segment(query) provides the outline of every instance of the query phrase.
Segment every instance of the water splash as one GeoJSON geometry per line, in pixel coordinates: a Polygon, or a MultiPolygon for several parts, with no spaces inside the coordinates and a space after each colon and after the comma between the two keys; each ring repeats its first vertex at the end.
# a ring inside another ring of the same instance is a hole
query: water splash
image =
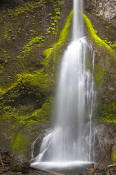
{"type": "Polygon", "coordinates": [[[51,132],[44,137],[41,147],[39,155],[35,158],[35,162],[31,166],[36,166],[42,162],[46,164],[46,162],[54,164],[56,162],[60,162],[61,166],[63,162],[87,162],[92,160],[92,152],[94,152],[92,149],[92,120],[94,104],[94,82],[93,78],[94,66],[94,53],[91,47],[84,36],[84,32],[83,21],[81,14],[83,9],[83,0],[74,0],[74,6],[73,29],[73,39],[67,48],[63,56],[60,69],[59,80],[56,96],[56,103],[54,111],[55,116],[54,117],[55,119],[54,126],[51,132]],[[92,55],[91,63],[92,67],[91,71],[86,67],[88,56],[92,55]]]}

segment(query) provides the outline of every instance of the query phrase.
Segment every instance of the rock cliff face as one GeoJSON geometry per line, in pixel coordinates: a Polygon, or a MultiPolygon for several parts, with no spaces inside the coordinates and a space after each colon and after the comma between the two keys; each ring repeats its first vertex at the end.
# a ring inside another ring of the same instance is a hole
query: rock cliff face
{"type": "Polygon", "coordinates": [[[95,123],[94,128],[95,126],[96,131],[96,135],[95,148],[95,158],[99,160],[111,144],[114,142],[114,144],[112,150],[111,149],[110,153],[108,153],[104,161],[104,164],[108,165],[106,164],[109,163],[113,163],[111,162],[115,163],[116,157],[115,153],[116,155],[116,126],[115,124],[101,123],[95,123]]]}
{"type": "Polygon", "coordinates": [[[110,0],[93,0],[89,1],[89,0],[85,2],[87,2],[85,14],[88,15],[84,17],[89,36],[89,38],[91,41],[96,54],[95,59],[95,70],[94,75],[97,93],[97,108],[95,120],[99,121],[99,124],[94,125],[94,126],[97,130],[98,139],[101,145],[98,150],[102,149],[102,152],[114,139],[114,145],[112,151],[112,161],[116,162],[116,137],[115,133],[116,125],[116,33],[116,26],[115,28],[116,20],[116,1],[110,0]]]}
{"type": "MultiPolygon", "coordinates": [[[[50,113],[53,100],[55,86],[56,74],[59,62],[64,49],[70,36],[70,31],[72,16],[72,0],[37,0],[35,1],[20,1],[20,4],[16,5],[15,7],[9,8],[5,6],[0,12],[0,90],[0,149],[3,151],[7,151],[30,159],[31,144],[37,136],[38,138],[37,142],[39,145],[44,134],[44,129],[50,127],[50,113]]],[[[116,124],[116,54],[115,56],[116,48],[116,0],[86,0],[85,9],[85,14],[84,18],[89,38],[92,44],[96,54],[95,61],[95,71],[94,75],[97,93],[97,108],[94,120],[95,120],[95,127],[97,131],[97,140],[96,144],[99,142],[100,147],[96,148],[102,152],[103,152],[109,143],[110,144],[116,138],[115,134],[116,124]]],[[[112,160],[116,162],[116,145],[115,143],[112,153],[112,160]]]]}
{"type": "Polygon", "coordinates": [[[116,22],[116,1],[114,0],[92,0],[87,2],[89,2],[89,7],[96,12],[99,16],[104,18],[105,19],[109,21],[111,21],[111,20],[116,22]]]}
{"type": "Polygon", "coordinates": [[[72,3],[70,0],[66,1],[41,0],[33,1],[24,2],[17,6],[10,8],[1,8],[0,15],[0,85],[0,141],[1,139],[0,148],[4,152],[7,151],[30,159],[31,153],[31,145],[34,140],[39,136],[39,143],[44,135],[43,129],[50,127],[50,114],[53,98],[55,86],[56,74],[58,66],[62,53],[64,49],[67,44],[68,38],[70,35],[70,30],[72,18],[72,3]]]}

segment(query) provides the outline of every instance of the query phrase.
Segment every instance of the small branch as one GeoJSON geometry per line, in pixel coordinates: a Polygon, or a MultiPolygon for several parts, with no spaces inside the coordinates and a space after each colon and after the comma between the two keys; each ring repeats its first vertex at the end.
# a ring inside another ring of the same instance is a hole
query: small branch
{"type": "Polygon", "coordinates": [[[112,148],[114,144],[113,142],[108,148],[104,154],[103,155],[101,159],[100,161],[99,159],[99,161],[93,170],[90,174],[90,175],[94,175],[94,174],[97,170],[100,165],[101,165],[104,160],[106,156],[110,151],[112,148]]]}
{"type": "Polygon", "coordinates": [[[115,168],[116,168],[116,164],[111,164],[113,165],[108,165],[106,169],[115,168]]]}

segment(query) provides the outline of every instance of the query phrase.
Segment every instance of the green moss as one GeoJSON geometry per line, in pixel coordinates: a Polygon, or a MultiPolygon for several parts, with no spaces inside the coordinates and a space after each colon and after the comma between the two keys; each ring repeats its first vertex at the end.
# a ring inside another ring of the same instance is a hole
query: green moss
{"type": "Polygon", "coordinates": [[[99,120],[100,122],[112,124],[116,124],[116,119],[110,119],[101,117],[103,118],[99,120]]]}
{"type": "Polygon", "coordinates": [[[116,49],[116,41],[110,44],[111,47],[116,49]]]}
{"type": "Polygon", "coordinates": [[[14,86],[16,87],[18,83],[23,83],[23,84],[27,83],[31,84],[29,85],[33,87],[38,87],[40,92],[42,93],[46,93],[51,91],[49,90],[52,89],[53,81],[47,73],[43,72],[43,69],[39,70],[41,71],[35,71],[31,74],[25,73],[27,74],[19,74],[18,77],[16,84],[15,84],[11,87],[14,88],[13,86],[14,86]]]}
{"type": "Polygon", "coordinates": [[[20,15],[31,11],[38,6],[41,6],[39,5],[45,2],[45,0],[40,0],[38,1],[33,2],[35,1],[33,1],[24,3],[22,6],[19,6],[13,9],[9,9],[8,11],[8,15],[11,16],[12,16],[16,17],[20,15]]]}
{"type": "Polygon", "coordinates": [[[67,18],[65,25],[62,31],[61,31],[59,39],[57,43],[53,44],[53,46],[48,49],[47,48],[44,52],[45,58],[42,62],[42,63],[45,67],[49,67],[48,66],[51,60],[50,58],[52,57],[53,65],[54,65],[58,64],[56,63],[57,61],[56,56],[57,58],[57,53],[62,45],[65,43],[66,43],[67,39],[69,35],[70,29],[69,31],[71,24],[73,11],[72,10],[67,18]]]}
{"type": "Polygon", "coordinates": [[[17,74],[17,78],[16,82],[12,84],[9,88],[5,90],[5,94],[6,93],[11,90],[15,88],[21,83],[21,84],[25,83],[25,80],[29,81],[27,80],[31,78],[29,77],[32,77],[32,75],[27,73],[22,73],[24,74],[17,74]]]}
{"type": "MultiPolygon", "coordinates": [[[[48,123],[50,118],[50,113],[53,100],[52,95],[55,82],[54,76],[56,72],[55,68],[61,51],[62,47],[66,46],[66,42],[69,35],[71,23],[72,15],[72,11],[67,19],[66,23],[63,29],[57,42],[53,44],[50,48],[45,51],[45,65],[43,61],[40,63],[44,65],[39,65],[39,59],[36,63],[40,66],[38,71],[32,71],[36,68],[32,65],[31,73],[27,70],[30,70],[28,66],[27,68],[26,61],[30,61],[32,56],[36,57],[34,51],[41,55],[38,51],[38,47],[41,47],[41,51],[46,48],[46,44],[43,46],[43,42],[47,40],[48,35],[46,36],[37,36],[40,31],[35,25],[34,28],[28,24],[26,25],[29,26],[29,31],[20,45],[17,50],[17,52],[13,53],[13,57],[10,61],[12,65],[12,59],[15,68],[15,62],[21,62],[22,67],[18,69],[19,64],[16,68],[17,70],[13,72],[10,72],[11,79],[14,74],[12,81],[13,82],[15,76],[15,82],[8,87],[4,88],[5,89],[0,88],[0,98],[1,102],[0,111],[0,125],[5,124],[7,132],[5,132],[8,136],[8,137],[11,142],[11,134],[12,136],[12,151],[15,153],[25,154],[26,149],[30,148],[30,140],[33,136],[29,133],[31,129],[32,135],[37,128],[38,132],[39,127],[43,126],[43,123],[48,123]],[[20,54],[21,58],[25,58],[23,59],[15,60],[17,53],[18,55],[20,47],[22,47],[20,54]],[[22,46],[26,41],[28,36],[29,36],[30,40],[28,40],[26,44],[22,46]],[[31,37],[29,35],[31,32],[31,37]],[[23,71],[23,73],[19,73],[23,71]],[[37,127],[36,129],[35,124],[37,127]]],[[[8,20],[12,22],[7,24],[10,25],[12,29],[8,29],[10,39],[14,40],[21,36],[24,36],[20,33],[24,27],[26,31],[27,30],[22,24],[25,17],[28,18],[29,16],[28,12],[30,13],[35,7],[44,7],[43,1],[30,3],[25,3],[17,8],[12,9],[8,11],[8,20]],[[23,14],[25,16],[19,16],[23,14]],[[15,28],[12,28],[13,24],[15,28]],[[41,2],[41,6],[40,6],[40,2],[41,2]],[[33,3],[35,4],[33,7],[33,3]],[[20,18],[14,18],[19,17],[20,18]]],[[[52,14],[48,21],[50,18],[50,23],[49,28],[52,32],[52,34],[56,34],[58,21],[60,18],[60,8],[58,8],[58,2],[54,1],[53,0],[54,10],[51,8],[48,10],[52,10],[52,14]]],[[[57,37],[53,35],[49,36],[52,43],[52,36],[56,40],[59,35],[57,32],[57,37]]],[[[36,20],[40,20],[40,16],[36,16],[36,20]]],[[[5,76],[9,75],[9,71],[8,73],[7,70],[5,76]]],[[[10,44],[16,44],[12,40],[10,44]]],[[[13,66],[9,64],[8,67],[12,68],[13,66]]],[[[9,48],[8,49],[8,53],[10,53],[9,48]]],[[[36,13],[34,9],[34,14],[36,13]]],[[[36,23],[32,21],[31,23],[36,23]]],[[[39,26],[42,27],[43,24],[39,26]]],[[[32,58],[34,63],[33,57],[32,58]]]]}
{"type": "Polygon", "coordinates": [[[46,35],[51,34],[51,33],[55,35],[57,35],[57,26],[58,22],[60,19],[60,15],[61,13],[60,8],[58,8],[59,3],[58,5],[54,0],[53,3],[53,14],[49,13],[50,21],[50,25],[47,30],[46,33],[46,35]]]}
{"type": "MultiPolygon", "coordinates": [[[[21,108],[19,108],[19,112],[16,108],[12,108],[11,106],[3,107],[1,105],[1,111],[0,115],[1,113],[0,123],[3,122],[12,121],[12,124],[11,129],[16,130],[17,130],[17,125],[19,129],[19,126],[23,127],[21,126],[25,126],[24,127],[30,126],[35,123],[38,123],[38,126],[43,123],[49,122],[50,118],[49,120],[52,105],[53,101],[53,97],[50,96],[46,97],[46,99],[43,103],[41,107],[39,107],[39,109],[34,110],[30,113],[29,114],[30,106],[25,106],[26,107],[25,109],[29,111],[28,112],[24,111],[20,112],[21,108]]],[[[23,104],[23,109],[24,109],[24,105],[23,104]]]]}
{"type": "MultiPolygon", "coordinates": [[[[12,98],[16,96],[19,96],[17,95],[19,94],[15,94],[15,91],[12,89],[16,89],[16,92],[17,93],[18,93],[18,89],[20,89],[20,86],[22,90],[22,87],[29,86],[35,88],[39,88],[39,92],[45,94],[46,94],[50,93],[53,88],[54,81],[53,80],[50,75],[49,75],[43,71],[43,69],[40,71],[36,71],[32,74],[27,73],[17,74],[17,81],[11,85],[8,89],[0,89],[0,95],[2,96],[6,94],[10,93],[10,97],[12,92],[12,98]]],[[[28,89],[29,91],[29,88],[28,89]]]]}
{"type": "Polygon", "coordinates": [[[40,92],[46,93],[51,91],[52,88],[53,90],[53,86],[54,82],[52,78],[51,80],[51,76],[43,71],[43,70],[39,71],[35,71],[33,75],[33,78],[29,80],[31,86],[38,86],[40,90],[40,92]]]}
{"type": "Polygon", "coordinates": [[[72,10],[67,18],[66,24],[65,25],[63,29],[60,34],[60,38],[59,38],[58,43],[55,43],[57,44],[53,47],[57,47],[63,44],[63,41],[64,43],[69,35],[70,29],[70,28],[72,20],[73,11],[72,10]]]}
{"type": "Polygon", "coordinates": [[[105,44],[107,43],[103,40],[97,35],[95,30],[89,18],[84,14],[85,15],[83,15],[86,26],[88,30],[88,32],[92,41],[94,41],[97,45],[98,49],[99,47],[106,48],[109,52],[110,54],[116,56],[116,51],[111,48],[108,44],[105,44]]]}
{"type": "MultiPolygon", "coordinates": [[[[16,58],[22,58],[26,56],[30,53],[31,50],[32,52],[33,46],[34,48],[36,44],[37,47],[40,47],[42,43],[46,40],[47,36],[48,35],[52,33],[53,34],[57,34],[56,28],[58,23],[58,21],[60,18],[60,8],[55,8],[58,6],[56,6],[53,8],[55,13],[54,16],[51,16],[50,20],[50,24],[46,31],[46,34],[45,32],[46,37],[44,36],[37,36],[31,39],[30,40],[23,48],[21,52],[21,55],[16,58]]],[[[30,31],[35,33],[35,31],[32,30],[30,31]]],[[[49,14],[51,15],[53,14],[49,14]]]]}
{"type": "Polygon", "coordinates": [[[49,120],[49,118],[48,118],[50,114],[51,108],[53,101],[53,97],[49,97],[45,102],[40,109],[34,111],[32,115],[32,118],[34,118],[40,122],[44,122],[49,120]]]}
{"type": "Polygon", "coordinates": [[[0,88],[0,94],[4,94],[5,92],[6,91],[0,88]]]}
{"type": "Polygon", "coordinates": [[[31,51],[32,50],[32,46],[35,44],[40,44],[44,42],[45,37],[43,36],[37,36],[33,38],[24,46],[24,47],[22,51],[23,54],[25,55],[31,51]]]}
{"type": "MultiPolygon", "coordinates": [[[[60,47],[64,45],[69,35],[69,30],[71,25],[72,15],[72,11],[71,11],[68,17],[65,25],[63,29],[60,34],[60,36],[58,42],[54,44],[52,48],[47,49],[44,51],[45,57],[41,64],[43,64],[43,68],[41,70],[37,71],[35,71],[31,74],[27,73],[17,74],[17,78],[16,82],[11,85],[8,89],[3,89],[5,90],[0,92],[2,93],[6,93],[17,87],[18,85],[22,85],[23,84],[28,83],[33,87],[39,87],[40,92],[44,93],[48,93],[53,89],[54,83],[54,77],[53,73],[56,72],[56,68],[58,60],[57,61],[57,56],[59,52],[60,47]],[[52,61],[52,66],[51,64],[52,61]]],[[[35,44],[35,40],[33,41],[31,41],[26,48],[31,47],[34,42],[35,44]]]]}
{"type": "Polygon", "coordinates": [[[110,42],[112,41],[109,41],[106,39],[104,40],[106,44],[110,46],[111,48],[115,49],[116,47],[116,41],[110,42]]]}
{"type": "Polygon", "coordinates": [[[112,155],[112,162],[115,163],[116,163],[116,147],[114,150],[113,148],[112,155]]]}
{"type": "Polygon", "coordinates": [[[5,24],[4,31],[4,40],[9,41],[8,29],[6,25],[5,24]]]}
{"type": "Polygon", "coordinates": [[[100,66],[97,64],[95,64],[95,67],[94,76],[96,84],[100,84],[103,79],[105,72],[105,68],[100,66]]]}
{"type": "Polygon", "coordinates": [[[64,5],[64,1],[58,1],[58,4],[59,6],[64,5]]]}
{"type": "Polygon", "coordinates": [[[23,131],[21,131],[17,134],[13,134],[12,137],[12,152],[15,153],[25,154],[25,148],[28,148],[29,144],[29,140],[27,138],[29,137],[24,137],[24,135],[23,131]]]}
{"type": "MultiPolygon", "coordinates": [[[[34,35],[38,35],[38,29],[36,32],[35,29],[31,29],[30,32],[31,32],[31,36],[33,35],[35,36],[28,41],[30,42],[27,42],[20,52],[20,55],[16,57],[18,58],[21,59],[27,59],[27,58],[29,54],[33,54],[34,50],[34,48],[40,48],[42,46],[43,42],[47,40],[49,36],[49,34],[53,33],[51,34],[55,36],[51,36],[55,38],[58,33],[57,29],[58,25],[58,22],[60,18],[61,10],[62,9],[58,8],[58,3],[55,1],[53,1],[51,5],[52,5],[53,12],[51,13],[49,13],[49,18],[46,20],[49,20],[49,25],[46,30],[45,34],[44,34],[41,36],[36,36],[34,35]]],[[[42,0],[38,2],[32,2],[26,3],[26,7],[25,4],[21,7],[19,7],[13,11],[17,12],[13,14],[17,15],[16,14],[18,15],[24,12],[31,11],[31,9],[40,4],[41,4],[42,8],[43,6],[44,1],[46,4],[46,1],[42,0]]],[[[33,22],[32,25],[35,25],[35,22],[33,22]]]]}
{"type": "Polygon", "coordinates": [[[105,104],[103,100],[100,105],[101,107],[101,117],[99,118],[100,122],[112,123],[116,124],[116,102],[115,101],[107,104],[106,103],[105,104]]]}

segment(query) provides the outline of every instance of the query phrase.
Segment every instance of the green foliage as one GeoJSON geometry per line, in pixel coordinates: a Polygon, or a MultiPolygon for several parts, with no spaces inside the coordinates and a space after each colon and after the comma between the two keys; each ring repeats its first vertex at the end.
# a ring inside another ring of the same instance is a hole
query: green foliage
{"type": "Polygon", "coordinates": [[[107,43],[103,40],[97,35],[95,30],[89,18],[84,14],[83,16],[84,18],[85,23],[89,33],[91,40],[95,42],[96,43],[98,48],[100,47],[103,48],[107,48],[105,49],[109,51],[108,52],[112,55],[116,56],[116,51],[111,48],[108,44],[105,44],[107,43]]]}

